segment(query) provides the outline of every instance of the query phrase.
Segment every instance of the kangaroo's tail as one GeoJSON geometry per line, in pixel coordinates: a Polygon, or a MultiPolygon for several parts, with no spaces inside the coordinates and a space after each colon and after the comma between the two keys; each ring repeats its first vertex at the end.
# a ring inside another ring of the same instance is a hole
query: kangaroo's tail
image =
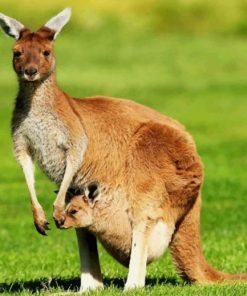
{"type": "Polygon", "coordinates": [[[170,245],[170,249],[173,259],[180,274],[185,280],[191,282],[208,283],[212,282],[235,281],[247,281],[247,274],[229,274],[218,271],[211,267],[206,261],[203,255],[200,242],[200,209],[201,199],[199,195],[193,206],[190,210],[182,220],[178,226],[170,245]]]}

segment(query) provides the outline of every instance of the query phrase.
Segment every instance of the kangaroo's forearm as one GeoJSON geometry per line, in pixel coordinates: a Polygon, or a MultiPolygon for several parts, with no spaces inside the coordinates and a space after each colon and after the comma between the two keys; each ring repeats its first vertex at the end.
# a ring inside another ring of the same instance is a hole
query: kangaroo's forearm
{"type": "Polygon", "coordinates": [[[65,200],[66,193],[73,179],[75,173],[75,169],[74,169],[72,164],[71,161],[67,161],[67,164],[63,180],[62,181],[58,194],[54,203],[54,208],[61,210],[65,209],[64,208],[65,200]]]}
{"type": "Polygon", "coordinates": [[[64,221],[64,217],[65,203],[66,194],[76,174],[82,165],[84,157],[85,152],[87,148],[87,141],[86,137],[83,137],[83,139],[77,140],[74,141],[74,145],[67,151],[66,166],[65,172],[59,190],[58,194],[54,203],[54,211],[53,216],[58,227],[61,227],[64,221]]]}
{"type": "Polygon", "coordinates": [[[19,162],[23,170],[23,171],[28,188],[30,194],[32,207],[35,208],[41,208],[41,206],[38,201],[35,189],[34,169],[34,165],[31,156],[27,153],[23,152],[23,153],[22,157],[19,158],[19,162]]]}
{"type": "Polygon", "coordinates": [[[28,149],[24,149],[19,150],[16,154],[17,159],[21,166],[22,167],[25,178],[30,195],[30,198],[31,202],[34,221],[35,226],[37,230],[40,234],[45,235],[45,231],[49,229],[48,227],[48,223],[44,212],[38,200],[35,189],[34,167],[33,161],[28,149]]]}

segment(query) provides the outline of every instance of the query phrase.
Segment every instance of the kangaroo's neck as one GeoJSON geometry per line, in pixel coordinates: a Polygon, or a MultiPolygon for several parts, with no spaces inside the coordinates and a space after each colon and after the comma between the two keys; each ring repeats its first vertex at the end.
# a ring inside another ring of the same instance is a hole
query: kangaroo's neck
{"type": "Polygon", "coordinates": [[[23,106],[27,107],[28,109],[35,106],[40,107],[48,105],[52,105],[56,96],[57,92],[58,94],[59,89],[56,82],[56,78],[55,74],[51,74],[48,78],[42,81],[34,82],[19,81],[19,92],[17,98],[17,104],[21,104],[23,106]]]}

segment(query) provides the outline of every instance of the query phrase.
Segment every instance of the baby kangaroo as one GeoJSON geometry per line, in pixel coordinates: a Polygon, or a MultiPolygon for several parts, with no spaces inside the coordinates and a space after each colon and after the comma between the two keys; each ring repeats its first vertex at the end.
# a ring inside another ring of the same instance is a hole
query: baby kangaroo
{"type": "MultiPolygon", "coordinates": [[[[117,199],[110,198],[101,194],[99,183],[93,182],[86,185],[83,192],[70,196],[66,209],[66,214],[64,223],[62,228],[66,229],[71,227],[80,228],[84,228],[97,237],[108,252],[111,255],[120,263],[128,268],[131,254],[132,242],[132,226],[128,214],[128,210],[132,207],[122,195],[117,199]]],[[[209,266],[203,257],[200,245],[198,215],[200,204],[200,198],[196,203],[192,205],[189,211],[184,212],[182,221],[176,221],[176,228],[171,225],[167,226],[167,213],[173,216],[173,209],[168,207],[162,216],[156,220],[151,229],[146,228],[144,233],[147,237],[147,263],[150,263],[158,259],[169,245],[170,250],[178,271],[186,281],[217,282],[229,280],[247,280],[247,274],[232,275],[219,272],[209,266]]],[[[142,222],[148,224],[147,220],[142,222]]]]}
{"type": "MultiPolygon", "coordinates": [[[[199,282],[224,280],[232,277],[214,271],[207,264],[201,253],[199,241],[200,193],[203,180],[203,168],[193,140],[180,123],[149,108],[128,100],[100,97],[76,99],[63,92],[58,86],[56,82],[53,42],[70,17],[71,12],[68,7],[35,32],[31,31],[18,21],[0,13],[0,25],[5,33],[16,40],[13,50],[13,66],[18,78],[19,88],[12,120],[12,134],[15,155],[23,170],[30,194],[34,221],[38,232],[44,235],[47,228],[47,219],[35,193],[33,164],[35,159],[47,176],[60,187],[54,205],[54,218],[58,227],[63,226],[65,217],[65,199],[68,188],[80,188],[91,180],[97,180],[101,185],[101,195],[115,205],[122,198],[129,204],[127,213],[131,228],[131,243],[129,263],[129,270],[126,288],[141,287],[145,284],[146,263],[149,259],[149,242],[158,225],[164,240],[162,248],[172,240],[170,247],[181,273],[188,279],[199,282]]],[[[78,228],[77,234],[81,260],[81,292],[103,286],[98,258],[96,239],[88,229],[78,228]]],[[[246,278],[246,276],[235,276],[235,278],[246,278]]]]}
{"type": "MultiPolygon", "coordinates": [[[[129,207],[128,203],[125,197],[120,194],[117,199],[110,196],[102,196],[99,182],[91,182],[85,186],[81,193],[77,192],[75,196],[68,192],[69,197],[65,212],[66,212],[64,223],[61,229],[66,229],[71,227],[80,228],[84,228],[97,237],[108,252],[120,263],[126,267],[128,267],[130,259],[132,235],[131,223],[128,215],[129,207]]],[[[148,237],[148,248],[147,263],[152,262],[160,257],[168,246],[170,240],[166,240],[167,232],[169,237],[173,235],[174,228],[172,224],[169,228],[162,218],[157,220],[148,237]]]]}

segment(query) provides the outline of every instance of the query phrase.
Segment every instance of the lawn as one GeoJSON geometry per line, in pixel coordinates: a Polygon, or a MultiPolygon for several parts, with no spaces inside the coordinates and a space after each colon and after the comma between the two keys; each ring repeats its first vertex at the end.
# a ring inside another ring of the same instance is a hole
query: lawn
{"type": "MultiPolygon", "coordinates": [[[[218,269],[233,273],[247,271],[247,153],[247,40],[237,37],[178,35],[156,35],[148,33],[130,31],[112,27],[98,30],[75,32],[61,34],[56,42],[58,80],[61,87],[72,95],[78,97],[100,94],[130,98],[151,107],[177,119],[183,123],[195,138],[199,152],[205,165],[205,176],[201,227],[203,248],[207,260],[218,269]]],[[[79,285],[79,261],[74,230],[58,231],[52,221],[52,204],[55,197],[53,191],[56,187],[38,170],[36,180],[38,196],[48,215],[52,228],[47,237],[43,237],[37,234],[33,226],[27,190],[21,170],[13,159],[9,126],[17,87],[15,76],[11,68],[11,48],[13,40],[5,38],[1,33],[0,40],[0,94],[0,215],[1,219],[0,240],[0,293],[28,295],[32,293],[48,294],[71,289],[75,291],[79,285]]],[[[147,276],[147,288],[126,294],[135,295],[247,295],[247,284],[229,284],[208,286],[186,285],[177,275],[169,254],[167,252],[159,261],[149,266],[147,276]]],[[[106,290],[91,295],[120,295],[128,272],[105,253],[100,246],[100,257],[106,290]]]]}

